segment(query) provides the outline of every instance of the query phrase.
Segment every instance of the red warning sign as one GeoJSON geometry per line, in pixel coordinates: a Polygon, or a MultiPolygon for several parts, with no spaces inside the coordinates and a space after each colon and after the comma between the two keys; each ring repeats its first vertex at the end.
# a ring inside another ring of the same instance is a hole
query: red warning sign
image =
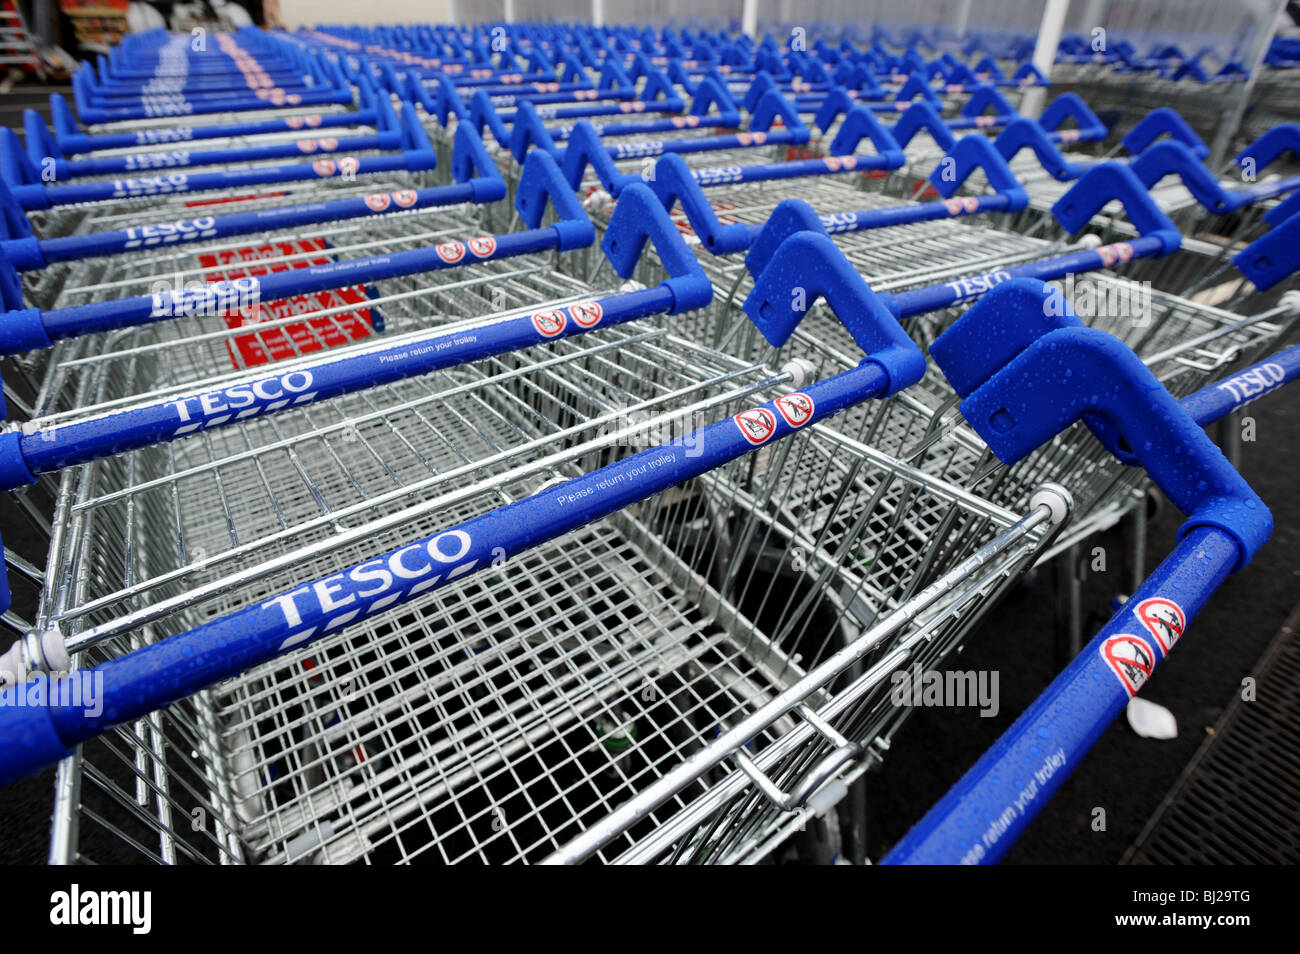
{"type": "MultiPolygon", "coordinates": [[[[352,286],[240,307],[221,316],[229,329],[249,329],[231,337],[227,345],[235,369],[252,367],[328,349],[371,336],[374,319],[364,287],[352,286]],[[324,315],[311,314],[342,306],[355,306],[350,310],[324,315]],[[296,315],[304,315],[301,321],[284,321],[296,315]]],[[[199,255],[204,280],[210,282],[262,275],[334,261],[323,238],[318,238],[225,249],[199,255]]]]}
{"type": "Polygon", "coordinates": [[[767,441],[775,431],[776,423],[775,416],[765,408],[756,408],[736,414],[733,419],[741,433],[751,445],[759,445],[767,441]]]}
{"type": "Polygon", "coordinates": [[[1133,635],[1121,634],[1107,638],[1101,645],[1099,649],[1102,659],[1116,675],[1130,697],[1136,694],[1152,673],[1155,662],[1152,650],[1145,640],[1133,635]]]}
{"type": "Polygon", "coordinates": [[[495,251],[497,247],[496,239],[492,236],[482,236],[467,240],[467,246],[477,257],[484,258],[491,256],[495,251]]]}
{"type": "Polygon", "coordinates": [[[815,406],[812,398],[807,394],[800,392],[795,392],[776,399],[775,405],[779,413],[791,427],[797,428],[807,423],[812,418],[815,406]]]}
{"type": "Polygon", "coordinates": [[[1163,598],[1150,598],[1137,604],[1133,611],[1138,620],[1156,640],[1163,652],[1167,654],[1185,631],[1186,625],[1186,616],[1180,606],[1171,600],[1163,598]]]}
{"type": "Polygon", "coordinates": [[[385,193],[375,193],[371,194],[367,194],[364,198],[367,207],[376,212],[381,212],[388,208],[390,204],[390,196],[385,193]]]}
{"type": "Polygon", "coordinates": [[[441,243],[435,246],[435,251],[439,258],[449,264],[454,264],[460,261],[464,256],[466,247],[459,242],[452,241],[441,243]]]}
{"type": "Polygon", "coordinates": [[[407,208],[415,204],[418,198],[418,194],[415,190],[407,189],[393,192],[391,195],[393,202],[400,207],[407,208]]]}
{"type": "Polygon", "coordinates": [[[553,310],[532,314],[531,320],[538,333],[546,337],[553,337],[561,333],[565,328],[567,321],[565,313],[559,310],[553,310]]]}
{"type": "Polygon", "coordinates": [[[312,167],[316,174],[321,177],[328,177],[333,176],[337,168],[336,162],[332,159],[321,159],[313,162],[312,167]]]}
{"type": "Polygon", "coordinates": [[[591,328],[598,324],[603,316],[603,308],[599,302],[594,300],[589,300],[571,305],[569,311],[575,323],[584,328],[591,328]]]}

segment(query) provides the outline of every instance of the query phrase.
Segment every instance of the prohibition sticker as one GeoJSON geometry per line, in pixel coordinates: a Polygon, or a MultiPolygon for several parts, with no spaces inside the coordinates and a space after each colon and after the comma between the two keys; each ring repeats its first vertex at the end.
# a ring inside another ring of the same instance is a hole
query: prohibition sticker
{"type": "Polygon", "coordinates": [[[583,328],[590,328],[598,324],[603,316],[603,308],[599,302],[593,300],[576,303],[570,306],[569,311],[574,321],[583,328]]]}
{"type": "Polygon", "coordinates": [[[1131,245],[1125,242],[1121,242],[1100,247],[1096,250],[1104,265],[1108,267],[1118,262],[1127,262],[1133,258],[1133,250],[1131,245]]]}
{"type": "Polygon", "coordinates": [[[322,117],[317,114],[312,114],[301,118],[307,127],[317,127],[321,125],[322,121],[322,117]]]}
{"type": "Polygon", "coordinates": [[[812,398],[803,392],[796,392],[777,398],[774,403],[778,411],[791,427],[797,428],[805,424],[812,418],[815,404],[812,398]]]}
{"type": "Polygon", "coordinates": [[[372,211],[379,212],[383,211],[389,207],[390,203],[390,196],[385,193],[374,193],[372,194],[367,194],[364,198],[365,203],[372,211]]]}
{"type": "Polygon", "coordinates": [[[312,166],[317,175],[323,177],[327,177],[331,176],[335,173],[337,166],[333,159],[321,159],[313,162],[312,166]]]}
{"type": "Polygon", "coordinates": [[[435,246],[435,251],[439,258],[449,264],[454,264],[460,261],[464,256],[466,247],[459,242],[453,241],[441,243],[435,246]]]}
{"type": "Polygon", "coordinates": [[[297,146],[302,153],[310,153],[315,151],[317,147],[317,141],[314,139],[297,140],[297,146]]]}
{"type": "Polygon", "coordinates": [[[356,174],[359,169],[360,160],[355,157],[348,157],[338,159],[338,168],[343,175],[347,176],[356,174]]]}
{"type": "Polygon", "coordinates": [[[495,252],[497,245],[495,238],[492,236],[482,236],[473,238],[467,240],[467,245],[472,252],[478,257],[483,258],[490,256],[495,252]]]}
{"type": "Polygon", "coordinates": [[[559,310],[552,310],[533,314],[531,320],[538,333],[545,337],[554,337],[563,331],[567,322],[564,312],[559,310]]]}
{"type": "Polygon", "coordinates": [[[1139,603],[1133,611],[1138,620],[1155,638],[1162,651],[1167,654],[1185,631],[1186,623],[1185,613],[1177,603],[1164,598],[1150,598],[1139,603]]]}
{"type": "Polygon", "coordinates": [[[1115,674],[1129,696],[1134,696],[1149,677],[1154,667],[1154,660],[1151,648],[1145,641],[1134,635],[1120,634],[1107,638],[1099,648],[1102,659],[1115,674]]]}
{"type": "Polygon", "coordinates": [[[776,426],[776,420],[773,414],[765,408],[757,408],[738,413],[733,419],[744,438],[753,445],[759,445],[767,441],[772,435],[776,426]]]}
{"type": "Polygon", "coordinates": [[[339,140],[336,138],[330,137],[317,140],[317,143],[323,151],[334,151],[338,146],[339,140]]]}
{"type": "Polygon", "coordinates": [[[415,190],[408,189],[406,190],[401,190],[391,193],[391,197],[394,203],[400,207],[405,208],[412,206],[417,201],[418,195],[415,190]]]}

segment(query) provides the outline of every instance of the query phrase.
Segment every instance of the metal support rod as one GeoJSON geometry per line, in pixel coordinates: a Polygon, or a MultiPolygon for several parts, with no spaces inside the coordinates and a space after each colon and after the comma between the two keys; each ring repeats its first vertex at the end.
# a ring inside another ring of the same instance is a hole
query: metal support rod
{"type": "Polygon", "coordinates": [[[602,27],[604,24],[604,0],[592,0],[592,25],[595,27],[602,27]]]}
{"type": "Polygon", "coordinates": [[[1220,123],[1211,147],[1210,162],[1211,167],[1217,169],[1221,168],[1246,111],[1265,57],[1275,35],[1287,0],[1275,0],[1269,19],[1262,21],[1257,30],[1248,65],[1248,77],[1241,87],[1231,111],[1220,123]]]}
{"type": "MultiPolygon", "coordinates": [[[[1034,66],[1050,81],[1070,0],[1047,0],[1044,10],[1032,59],[1034,66]]],[[[1026,93],[1022,100],[1020,112],[1023,116],[1035,118],[1041,113],[1045,98],[1045,90],[1040,87],[1032,87],[1026,93]]]]}
{"type": "Polygon", "coordinates": [[[957,9],[956,20],[954,27],[956,34],[959,38],[966,35],[968,28],[972,4],[972,0],[959,0],[957,9]]]}
{"type": "Polygon", "coordinates": [[[755,37],[757,33],[757,0],[744,0],[742,10],[742,31],[746,36],[755,37]]]}

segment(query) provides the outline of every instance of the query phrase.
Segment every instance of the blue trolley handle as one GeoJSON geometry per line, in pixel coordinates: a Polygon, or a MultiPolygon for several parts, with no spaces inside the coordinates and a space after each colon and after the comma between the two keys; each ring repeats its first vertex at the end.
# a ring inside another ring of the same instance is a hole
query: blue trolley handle
{"type": "MultiPolygon", "coordinates": [[[[591,245],[595,230],[549,154],[538,150],[528,157],[514,201],[527,230],[474,243],[448,242],[433,246],[312,266],[264,275],[210,283],[187,289],[56,309],[11,311],[0,318],[0,353],[11,354],[49,346],[56,340],[194,315],[217,315],[261,302],[458,266],[463,262],[493,260],[554,249],[565,250],[591,245]],[[544,228],[538,227],[549,201],[557,209],[557,221],[544,228]]],[[[13,270],[0,267],[0,286],[8,303],[12,296],[12,281],[5,283],[4,276],[13,270]]]]}
{"type": "MultiPolygon", "coordinates": [[[[886,310],[869,307],[871,292],[841,255],[830,271],[841,279],[836,301],[853,306],[860,322],[879,321],[861,337],[885,343],[884,355],[871,354],[857,367],[698,430],[684,438],[648,450],[355,565],[91,669],[76,671],[43,688],[41,702],[27,695],[32,682],[11,687],[0,694],[0,785],[8,784],[68,755],[77,744],[331,633],[528,550],[639,501],[705,473],[855,405],[914,383],[925,373],[925,359],[886,310]]],[[[808,235],[815,245],[826,237],[808,235]]],[[[832,245],[826,254],[840,255],[832,245]]]]}
{"type": "Polygon", "coordinates": [[[973,307],[934,343],[931,354],[962,397],[962,414],[1003,462],[1014,463],[1077,420],[1083,420],[1108,447],[1119,447],[1144,468],[1187,517],[1177,546],[1079,655],[983,757],[884,859],[885,863],[989,863],[998,861],[1182,636],[1191,620],[1228,575],[1247,563],[1269,537],[1273,521],[1267,508],[1190,416],[1131,351],[1106,333],[1082,328],[1057,294],[1036,281],[1005,284],[973,307]]]}
{"type": "MultiPolygon", "coordinates": [[[[221,216],[209,216],[138,226],[126,229],[40,240],[30,236],[0,241],[0,250],[9,264],[18,271],[40,270],[54,263],[151,249],[160,245],[178,245],[197,240],[211,240],[271,230],[281,230],[329,222],[467,202],[486,203],[503,199],[507,190],[495,164],[491,161],[470,124],[463,124],[457,129],[453,149],[453,172],[458,184],[426,188],[401,190],[221,216]]],[[[0,182],[0,204],[9,196],[7,188],[0,182]]]]}
{"type": "MultiPolygon", "coordinates": [[[[697,310],[712,301],[712,287],[669,216],[645,186],[627,190],[607,228],[602,247],[618,273],[626,278],[633,273],[647,239],[653,242],[670,277],[654,287],[503,319],[480,327],[424,336],[377,350],[299,364],[292,369],[250,376],[213,388],[65,424],[0,434],[0,486],[9,489],[34,481],[39,474],[241,422],[442,369],[657,314],[697,310]]],[[[480,260],[474,253],[465,259],[480,260]]]]}
{"type": "Polygon", "coordinates": [[[38,183],[16,184],[9,189],[23,210],[28,211],[62,205],[215,190],[239,189],[254,185],[356,176],[395,171],[423,171],[433,169],[436,163],[432,147],[413,109],[403,109],[401,119],[403,151],[395,154],[360,157],[349,156],[324,158],[314,162],[251,167],[247,169],[191,173],[177,172],[154,174],[118,180],[85,182],[48,186],[38,183]]]}

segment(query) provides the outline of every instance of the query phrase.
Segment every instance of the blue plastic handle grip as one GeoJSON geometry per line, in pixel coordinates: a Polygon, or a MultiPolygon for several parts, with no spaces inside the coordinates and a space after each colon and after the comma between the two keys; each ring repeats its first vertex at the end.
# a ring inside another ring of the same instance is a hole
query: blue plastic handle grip
{"type": "Polygon", "coordinates": [[[198,288],[44,311],[41,317],[50,341],[199,314],[221,314],[256,304],[351,285],[366,284],[392,278],[458,266],[466,260],[493,260],[555,249],[561,244],[554,226],[492,237],[492,252],[478,257],[467,243],[449,242],[435,246],[293,269],[261,276],[211,283],[198,288]]]}
{"type": "Polygon", "coordinates": [[[1206,426],[1295,380],[1300,374],[1300,345],[1295,345],[1232,375],[1224,380],[1205,387],[1181,399],[1180,406],[1199,425],[1206,426]]]}
{"type": "Polygon", "coordinates": [[[1239,553],[1234,539],[1215,528],[1201,527],[1185,537],[1084,649],[985,754],[880,862],[884,864],[989,864],[1000,860],[1059,788],[1168,652],[1161,644],[1177,639],[1231,571],[1239,553]]]}
{"type": "Polygon", "coordinates": [[[10,264],[20,271],[44,268],[51,263],[150,249],[163,245],[174,247],[192,241],[216,239],[273,230],[281,230],[329,222],[470,202],[490,202],[505,197],[505,181],[497,180],[500,189],[492,187],[492,180],[477,180],[471,183],[379,193],[295,206],[288,206],[220,216],[206,216],[170,222],[156,223],[103,233],[93,233],[49,239],[19,239],[0,243],[10,264]]]}
{"type": "Polygon", "coordinates": [[[395,150],[400,146],[401,134],[394,130],[374,134],[342,138],[306,138],[293,142],[241,146],[233,149],[181,150],[132,154],[77,160],[56,160],[55,177],[60,181],[81,177],[127,174],[148,174],[170,169],[274,159],[292,159],[312,155],[328,156],[331,152],[345,155],[355,152],[395,150]]]}
{"type": "Polygon", "coordinates": [[[65,184],[56,186],[16,185],[10,189],[23,209],[28,211],[62,205],[157,196],[200,191],[237,190],[248,186],[399,171],[422,171],[434,168],[433,153],[421,151],[379,156],[326,158],[313,163],[260,166],[248,169],[192,173],[162,173],[109,181],[65,184]]]}
{"type": "Polygon", "coordinates": [[[708,426],[674,442],[651,449],[348,568],[90,669],[63,676],[62,685],[46,687],[44,704],[18,705],[23,686],[11,688],[0,695],[0,786],[64,757],[73,746],[315,640],[347,623],[358,622],[513,556],[727,463],[852,406],[882,394],[889,380],[878,366],[868,362],[856,368],[708,426]],[[101,679],[102,694],[80,691],[101,679]],[[84,680],[75,692],[68,685],[71,680],[84,680]]]}
{"type": "Polygon", "coordinates": [[[1164,255],[1166,243],[1162,237],[1140,236],[1132,240],[1064,254],[1033,262],[1002,268],[997,268],[945,282],[897,293],[881,295],[893,312],[901,318],[929,313],[980,297],[1004,282],[1017,278],[1033,278],[1045,281],[1060,279],[1071,273],[1077,274],[1116,266],[1131,260],[1164,255]]]}
{"type": "MultiPolygon", "coordinates": [[[[316,362],[289,372],[270,372],[208,390],[179,395],[167,400],[21,434],[17,448],[27,472],[32,476],[234,424],[282,410],[287,410],[500,354],[673,310],[677,300],[667,284],[506,319],[476,328],[432,335],[386,348],[316,362]]],[[[0,475],[22,472],[13,465],[0,466],[0,475]]]]}

